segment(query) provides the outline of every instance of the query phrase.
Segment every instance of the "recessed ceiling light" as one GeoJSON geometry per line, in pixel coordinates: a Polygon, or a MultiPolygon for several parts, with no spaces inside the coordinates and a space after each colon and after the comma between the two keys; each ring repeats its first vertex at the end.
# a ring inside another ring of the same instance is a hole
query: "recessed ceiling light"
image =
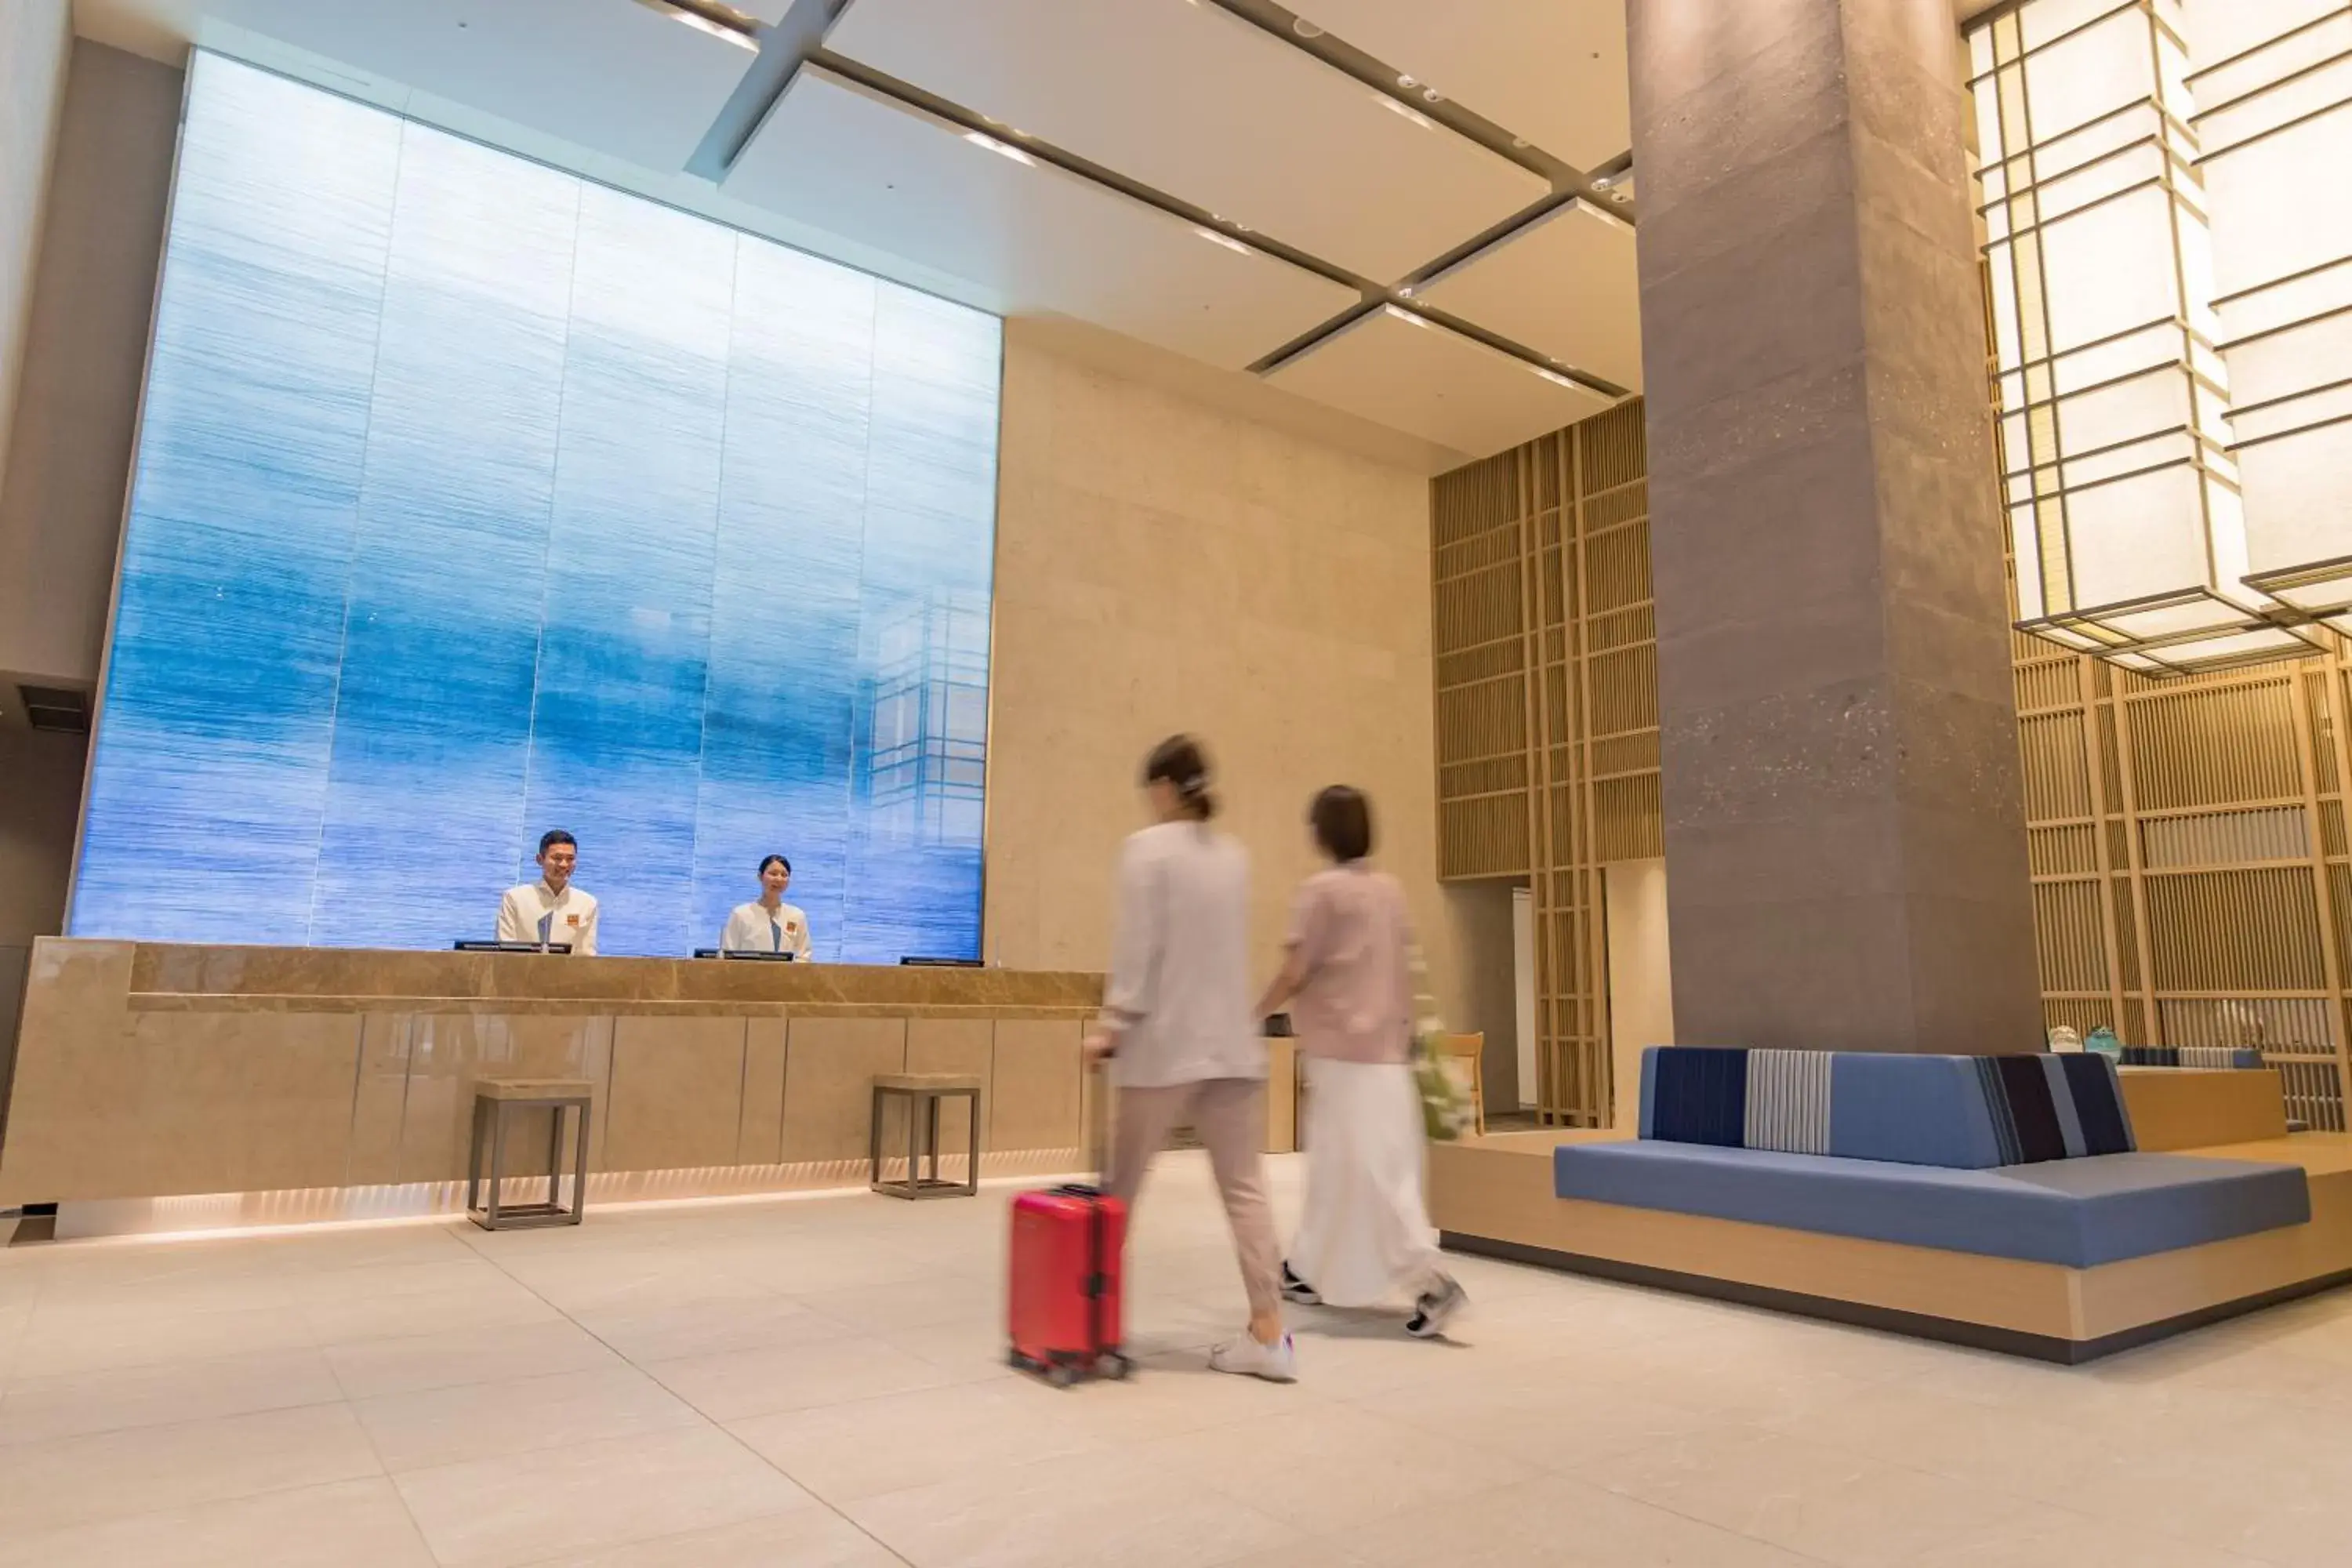
{"type": "Polygon", "coordinates": [[[1413,76],[1409,75],[1400,75],[1397,79],[1398,85],[1402,88],[1411,89],[1417,87],[1419,83],[1413,76]]]}
{"type": "Polygon", "coordinates": [[[1022,164],[1034,167],[1036,161],[1024,151],[1009,145],[983,133],[975,131],[966,132],[964,138],[968,142],[996,153],[1022,164]]]}
{"type": "Polygon", "coordinates": [[[1518,150],[1526,150],[1531,145],[1526,138],[1513,137],[1511,143],[1513,148],[1518,150]]]}
{"type": "Polygon", "coordinates": [[[1611,192],[1610,199],[1613,202],[1622,204],[1631,200],[1630,194],[1622,190],[1611,192]]]}
{"type": "Polygon", "coordinates": [[[1444,102],[1443,95],[1433,88],[1423,89],[1423,95],[1424,100],[1433,103],[1444,102]]]}
{"type": "Polygon", "coordinates": [[[1295,32],[1300,37],[1311,39],[1324,37],[1325,29],[1304,17],[1294,17],[1292,26],[1295,32]]]}
{"type": "Polygon", "coordinates": [[[1601,190],[1608,190],[1612,183],[1612,177],[1607,175],[1596,176],[1592,182],[1594,188],[1601,190]]]}

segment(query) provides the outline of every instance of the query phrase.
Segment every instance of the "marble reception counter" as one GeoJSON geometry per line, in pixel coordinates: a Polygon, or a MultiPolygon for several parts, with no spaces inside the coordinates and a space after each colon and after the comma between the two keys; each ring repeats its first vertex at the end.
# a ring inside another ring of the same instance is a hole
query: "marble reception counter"
{"type": "MultiPolygon", "coordinates": [[[[1101,978],[1094,974],[511,954],[205,946],[45,938],[35,948],[0,1152],[0,1205],[243,1194],[234,1215],[246,1219],[446,1208],[465,1173],[474,1079],[484,1076],[587,1078],[595,1085],[592,1198],[776,1190],[863,1181],[872,1076],[892,1071],[976,1073],[983,1078],[984,1173],[1070,1169],[1079,1161],[1087,1087],[1079,1040],[1099,1003],[1101,978]]],[[[961,1125],[942,1142],[960,1153],[961,1125]]]]}

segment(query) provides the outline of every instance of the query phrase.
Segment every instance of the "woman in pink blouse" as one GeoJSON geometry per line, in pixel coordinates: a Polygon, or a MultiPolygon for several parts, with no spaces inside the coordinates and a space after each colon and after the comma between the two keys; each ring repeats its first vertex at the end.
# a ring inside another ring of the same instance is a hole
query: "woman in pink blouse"
{"type": "Polygon", "coordinates": [[[1308,817],[1318,847],[1333,865],[1302,883],[1296,899],[1285,966],[1259,1001],[1261,1016],[1289,1005],[1310,1089],[1307,1131],[1308,1180],[1304,1216],[1282,1273],[1285,1297],[1302,1305],[1372,1306],[1410,1294],[1415,1306],[1406,1329],[1416,1337],[1435,1338],[1467,1300],[1462,1288],[1443,1269],[1423,1196],[1422,1111],[1409,1065],[1412,1020],[1412,936],[1402,890],[1394,879],[1366,863],[1373,840],[1370,806],[1360,791],[1339,784],[1317,795],[1308,817]]]}

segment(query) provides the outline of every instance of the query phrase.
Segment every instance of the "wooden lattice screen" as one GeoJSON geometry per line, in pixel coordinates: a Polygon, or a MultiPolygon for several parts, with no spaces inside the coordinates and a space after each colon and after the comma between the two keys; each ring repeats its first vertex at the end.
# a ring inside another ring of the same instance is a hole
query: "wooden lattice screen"
{"type": "MultiPolygon", "coordinates": [[[[2104,1023],[2132,1044],[2258,1046],[2284,1074],[2291,1114],[2316,1127],[2343,1129],[2347,974],[2352,974],[2352,842],[2346,830],[2350,659],[2344,653],[2208,677],[2156,682],[2022,636],[2014,637],[2015,673],[2045,1021],[2087,1032],[2104,1023]]],[[[1538,1110],[1547,1123],[1605,1125],[1612,1100],[1602,871],[1608,862],[1662,855],[1655,663],[1642,405],[1638,400],[1439,479],[1433,486],[1434,630],[1441,876],[1526,879],[1533,890],[1537,924],[1538,1110]]]]}

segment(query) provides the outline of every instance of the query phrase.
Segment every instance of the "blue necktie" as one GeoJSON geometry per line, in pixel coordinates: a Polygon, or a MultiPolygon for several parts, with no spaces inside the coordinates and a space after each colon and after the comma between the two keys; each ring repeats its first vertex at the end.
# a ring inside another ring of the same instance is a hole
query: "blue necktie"
{"type": "Polygon", "coordinates": [[[551,937],[553,915],[551,911],[543,915],[539,924],[540,941],[542,945],[551,943],[551,937]]]}
{"type": "Polygon", "coordinates": [[[774,945],[772,950],[781,953],[782,948],[782,930],[781,924],[772,918],[771,924],[772,934],[774,945]]]}

